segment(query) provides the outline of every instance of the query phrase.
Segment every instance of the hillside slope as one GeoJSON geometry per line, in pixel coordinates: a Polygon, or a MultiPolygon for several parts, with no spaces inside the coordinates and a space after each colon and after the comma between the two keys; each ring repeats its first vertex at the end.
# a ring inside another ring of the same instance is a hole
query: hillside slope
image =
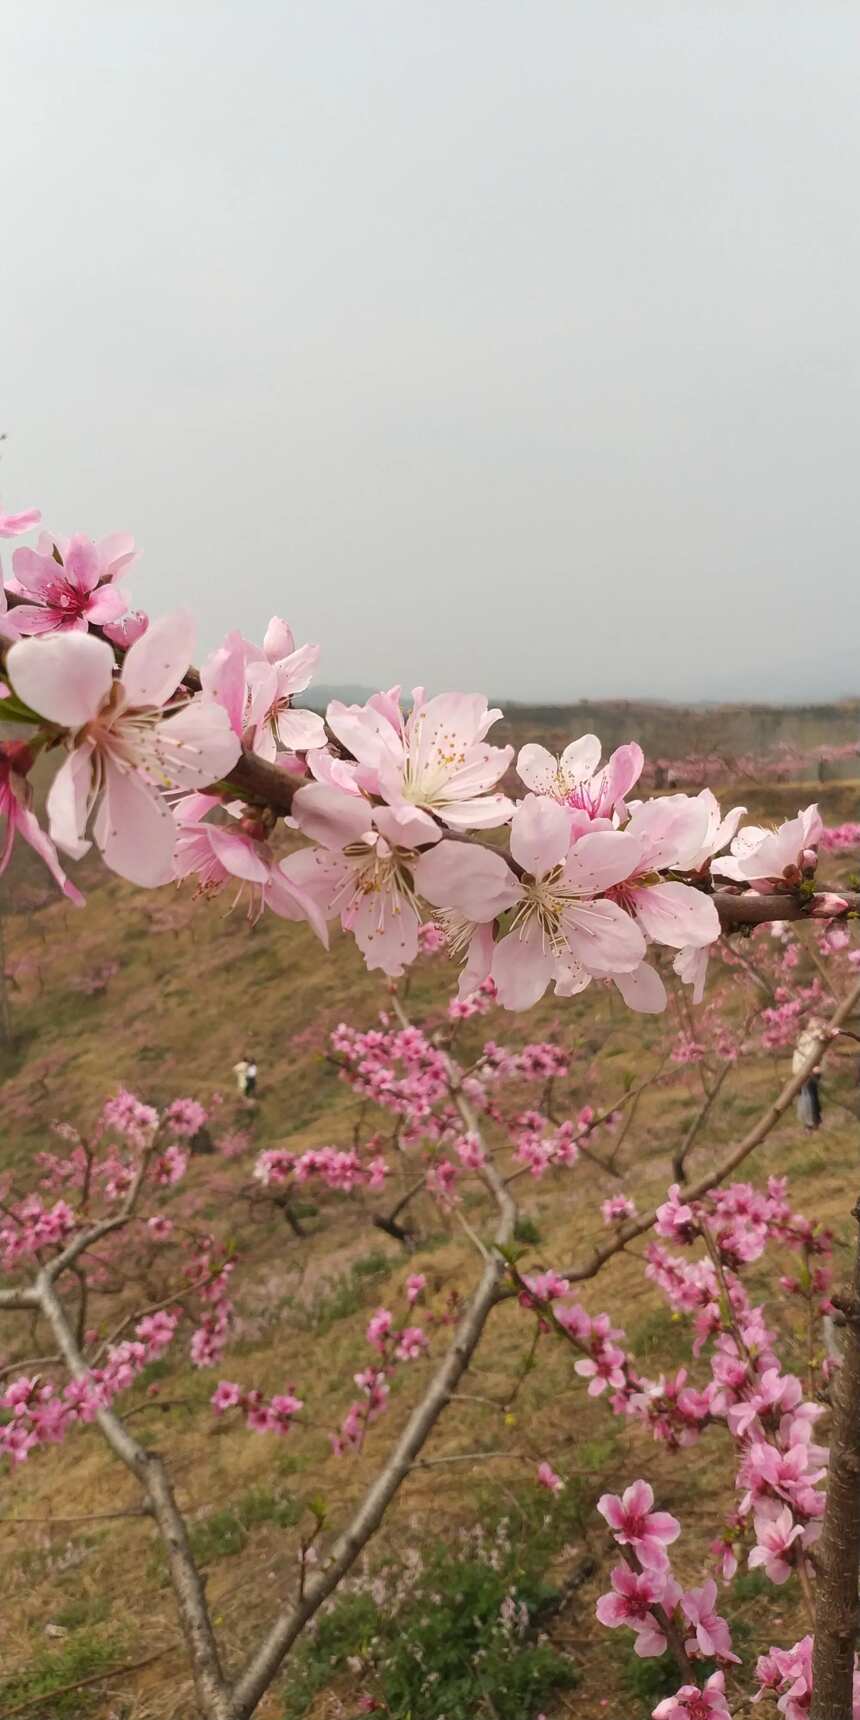
{"type": "MultiPolygon", "coordinates": [[[[355,1460],[334,1459],[327,1438],[343,1412],[369,1311],[401,1292],[407,1271],[427,1273],[432,1311],[442,1320],[450,1293],[474,1280],[474,1257],[460,1227],[427,1202],[418,1209],[418,1249],[411,1256],[372,1227],[373,1198],[325,1195],[308,1202],[305,1239],[247,1197],[254,1152],[262,1145],[349,1144],[357,1104],[325,1056],[329,1032],[342,1018],[369,1027],[386,1003],[385,983],[367,973],[352,943],[340,937],[326,959],[308,930],[270,917],[254,929],[222,902],[192,904],[187,894],[136,892],[114,879],[99,879],[83,913],[44,896],[32,868],[23,860],[6,897],[5,933],[11,1042],[3,1048],[2,1166],[15,1168],[51,1141],[52,1118],[89,1119],[105,1092],[126,1084],[156,1104],[179,1094],[224,1094],[216,1134],[247,1134],[228,1152],[193,1161],[189,1180],[198,1215],[229,1210],[242,1265],[239,1332],[224,1372],[272,1391],[293,1381],[308,1403],[311,1431],[280,1443],[213,1422],[206,1408],[213,1376],[164,1365],[156,1379],[165,1409],[139,1407],[147,1435],[170,1449],[181,1500],[190,1512],[215,1611],[236,1656],[294,1580],[300,1503],[321,1492],[334,1522],[372,1476],[379,1451],[404,1419],[430,1363],[417,1362],[382,1425],[355,1460]],[[261,1105],[252,1117],[233,1095],[231,1065],[248,1049],[260,1065],[261,1105]]],[[[593,1501],[647,1471],[664,1505],[691,1524],[717,1522],[731,1499],[729,1453],[714,1435],[682,1464],[586,1397],[566,1352],[547,1351],[537,1372],[524,1371],[532,1331],[515,1304],[496,1313],[462,1401],[450,1406],[431,1451],[459,1461],[412,1474],[371,1553],[370,1567],[441,1538],[457,1550],[479,1514],[521,1567],[538,1557],[544,1579],[567,1593],[563,1606],[546,1614],[551,1640],[572,1660],[578,1684],[541,1701],[547,1716],[641,1720],[657,1697],[623,1633],[597,1632],[592,1609],[613,1561],[593,1501]],[[567,1478],[566,1493],[552,1503],[534,1487],[534,1467],[544,1457],[567,1478]]],[[[190,1720],[191,1709],[162,1562],[145,1520],[63,1522],[131,1506],[134,1490],[89,1432],[28,1462],[8,1488],[0,1532],[12,1591],[0,1636],[0,1715],[42,1696],[33,1714],[115,1720],[190,1720]],[[63,1686],[148,1657],[152,1664],[62,1697],[63,1686]]],[[[658,1063],[674,1024],[629,1016],[607,990],[547,1003],[523,1022],[495,1012],[463,1032],[464,1057],[490,1037],[512,1044],[554,1034],[574,1049],[572,1072],[558,1099],[566,1112],[609,1104],[658,1063]]],[[[772,1170],[790,1174],[795,1203],[847,1235],[857,1167],[857,1119],[831,1103],[821,1135],[811,1141],[787,1118],[749,1168],[756,1181],[772,1170]]],[[[558,1265],[579,1256],[598,1228],[596,1204],[619,1185],[582,1160],[574,1171],[519,1185],[528,1259],[558,1265]]],[[[589,1310],[610,1309],[650,1372],[679,1364],[684,1338],[630,1251],[583,1289],[589,1310]]],[[[625,1141],[622,1164],[640,1203],[667,1187],[671,1150],[697,1106],[694,1077],[682,1069],[643,1096],[625,1141]]],[[[354,1716],[355,1676],[325,1637],[263,1702],[263,1720],[354,1716]]],[[[700,1166],[744,1130],[784,1076],[784,1062],[758,1056],[746,1061],[696,1151],[700,1166]]],[[[747,1651],[803,1633],[793,1593],[770,1590],[740,1578],[727,1604],[747,1651]]],[[[443,1012],[451,971],[425,960],[410,978],[408,1006],[414,1017],[443,1012]]],[[[678,1562],[684,1578],[702,1580],[701,1549],[692,1544],[678,1562]]],[[[369,1579],[355,1590],[352,1607],[386,1608],[369,1579]]],[[[832,818],[850,815],[844,792],[834,793],[832,818]]]]}

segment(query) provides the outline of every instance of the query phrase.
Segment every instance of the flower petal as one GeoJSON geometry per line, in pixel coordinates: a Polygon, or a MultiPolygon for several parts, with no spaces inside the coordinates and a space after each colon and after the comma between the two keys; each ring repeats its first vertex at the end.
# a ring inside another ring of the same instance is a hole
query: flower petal
{"type": "Polygon", "coordinates": [[[146,632],[129,648],[121,672],[121,680],[129,705],[133,708],[163,705],[178,688],[192,658],[195,631],[193,619],[188,611],[180,611],[151,623],[146,632]]]}
{"type": "Polygon", "coordinates": [[[511,856],[531,876],[539,878],[553,870],[567,855],[569,844],[569,820],[566,812],[557,802],[545,797],[529,794],[516,806],[512,821],[510,839],[511,856]]]}
{"type": "Polygon", "coordinates": [[[438,846],[421,855],[414,869],[414,881],[419,894],[435,907],[456,909],[468,919],[480,923],[490,922],[514,904],[521,893],[519,883],[502,856],[488,849],[443,839],[438,846]]]}
{"type": "Polygon", "coordinates": [[[110,689],[113,677],[113,653],[109,645],[87,633],[65,632],[48,638],[20,640],[10,648],[7,658],[7,673],[14,690],[26,705],[47,719],[68,728],[77,729],[95,717],[110,689]]]}
{"type": "Polygon", "coordinates": [[[172,863],[178,828],[164,799],[137,771],[118,767],[112,759],[104,760],[104,792],[94,826],[94,836],[108,867],[130,881],[145,887],[156,887],[169,881],[172,874],[172,863]]]}

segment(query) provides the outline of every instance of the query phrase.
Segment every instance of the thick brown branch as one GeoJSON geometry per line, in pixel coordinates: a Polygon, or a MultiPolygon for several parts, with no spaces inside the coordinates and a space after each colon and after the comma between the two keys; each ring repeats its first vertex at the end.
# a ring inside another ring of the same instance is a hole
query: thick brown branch
{"type": "MultiPolygon", "coordinates": [[[[860,1565],[860,1237],[858,1233],[851,1296],[838,1302],[845,1316],[843,1360],[832,1387],[833,1405],[826,1504],[821,1538],[816,1548],[817,1571],[811,1720],[841,1720],[851,1713],[856,1640],[860,1613],[858,1606],[858,1569],[860,1565]]],[[[860,1226],[860,1201],[853,1212],[860,1226]]]]}

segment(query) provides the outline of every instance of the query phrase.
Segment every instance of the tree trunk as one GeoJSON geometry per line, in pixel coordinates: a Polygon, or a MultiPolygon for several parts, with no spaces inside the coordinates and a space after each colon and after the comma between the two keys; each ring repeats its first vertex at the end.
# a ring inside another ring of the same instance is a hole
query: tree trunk
{"type": "MultiPolygon", "coordinates": [[[[860,1565],[860,1239],[859,1235],[850,1296],[832,1298],[845,1317],[843,1363],[834,1378],[829,1476],[822,1536],[816,1547],[816,1621],[813,1667],[813,1690],[810,1720],[851,1720],[853,1680],[858,1619],[858,1569],[860,1565]]],[[[860,1200],[852,1213],[860,1227],[860,1200]]]]}

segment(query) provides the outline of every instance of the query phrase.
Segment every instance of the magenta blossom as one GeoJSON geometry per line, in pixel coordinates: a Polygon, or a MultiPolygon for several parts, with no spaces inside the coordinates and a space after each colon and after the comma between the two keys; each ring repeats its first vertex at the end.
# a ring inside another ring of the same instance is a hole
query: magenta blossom
{"type": "Polygon", "coordinates": [[[637,1480],[626,1488],[622,1496],[605,1493],[598,1501],[597,1508],[607,1521],[619,1545],[630,1545],[644,1568],[663,1571],[668,1564],[667,1547],[676,1540],[680,1532],[680,1523],[670,1513],[653,1511],[654,1495],[651,1486],[643,1480],[637,1480]]]}
{"type": "MultiPolygon", "coordinates": [[[[659,1656],[666,1651],[667,1639],[652,1609],[666,1599],[666,1583],[663,1576],[653,1572],[636,1572],[626,1565],[618,1565],[611,1573],[612,1592],[599,1597],[596,1606],[596,1614],[599,1621],[609,1628],[627,1626],[636,1632],[635,1653],[641,1657],[659,1656]]],[[[669,1598],[670,1606],[674,1606],[674,1594],[669,1598]]]]}
{"type": "Polygon", "coordinates": [[[673,1696],[662,1700],[653,1711],[653,1720],[730,1720],[730,1711],[725,1700],[725,1677],[719,1670],[707,1680],[703,1689],[695,1685],[685,1685],[673,1696]]]}

